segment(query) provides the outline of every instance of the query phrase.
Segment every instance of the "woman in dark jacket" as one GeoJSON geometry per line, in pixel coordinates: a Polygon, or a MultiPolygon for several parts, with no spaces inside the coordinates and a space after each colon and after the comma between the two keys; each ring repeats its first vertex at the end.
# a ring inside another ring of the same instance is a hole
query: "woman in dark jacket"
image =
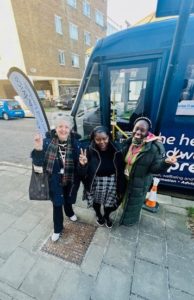
{"type": "Polygon", "coordinates": [[[127,140],[125,145],[122,150],[124,159],[126,164],[125,169],[125,175],[127,179],[127,190],[125,196],[124,210],[123,215],[121,219],[121,224],[126,225],[132,225],[138,222],[142,205],[146,197],[146,193],[147,193],[152,182],[153,175],[167,170],[171,164],[175,164],[177,160],[176,154],[170,157],[166,158],[165,155],[165,150],[160,138],[149,132],[149,130],[151,127],[151,121],[145,117],[141,117],[135,120],[132,137],[127,140]]]}
{"type": "Polygon", "coordinates": [[[105,224],[108,228],[112,228],[112,222],[109,217],[111,212],[113,212],[117,208],[121,201],[125,187],[124,164],[121,151],[119,151],[115,145],[110,139],[109,131],[106,127],[102,126],[97,126],[93,131],[91,135],[91,144],[87,150],[81,150],[80,159],[81,168],[82,176],[84,175],[84,186],[85,190],[84,195],[87,201],[90,208],[92,205],[96,213],[97,219],[97,223],[102,226],[105,224]],[[104,211],[104,215],[102,215],[101,209],[101,205],[103,205],[104,211]]]}
{"type": "Polygon", "coordinates": [[[71,120],[57,115],[54,119],[55,130],[54,130],[52,135],[42,140],[41,135],[36,135],[34,140],[35,142],[34,149],[31,154],[32,159],[36,172],[36,167],[43,167],[45,171],[49,174],[49,191],[51,200],[53,204],[53,212],[54,232],[51,238],[53,241],[57,241],[63,228],[63,206],[66,215],[73,221],[78,220],[71,205],[75,203],[80,181],[77,172],[77,167],[79,159],[79,154],[80,152],[78,143],[74,135],[71,131],[71,120]]]}

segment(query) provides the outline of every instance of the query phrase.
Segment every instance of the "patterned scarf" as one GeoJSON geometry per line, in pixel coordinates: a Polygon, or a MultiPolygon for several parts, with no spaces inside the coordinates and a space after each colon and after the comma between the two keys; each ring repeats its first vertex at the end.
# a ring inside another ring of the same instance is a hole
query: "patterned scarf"
{"type": "MultiPolygon", "coordinates": [[[[67,145],[65,161],[63,163],[64,173],[62,176],[62,183],[63,185],[67,185],[70,181],[71,183],[73,182],[74,168],[73,153],[73,149],[71,143],[71,138],[69,137],[67,141],[67,145]]],[[[52,174],[54,163],[58,153],[58,142],[59,142],[58,138],[53,138],[47,150],[46,154],[46,158],[47,164],[46,169],[49,174],[52,174]]]]}

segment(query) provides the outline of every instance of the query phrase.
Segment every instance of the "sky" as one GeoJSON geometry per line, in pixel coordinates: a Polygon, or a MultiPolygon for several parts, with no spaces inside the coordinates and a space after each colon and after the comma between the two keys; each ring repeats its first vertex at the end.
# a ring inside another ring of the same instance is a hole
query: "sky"
{"type": "Polygon", "coordinates": [[[137,22],[138,21],[156,10],[157,2],[157,0],[108,0],[108,16],[121,26],[126,27],[125,20],[127,20],[131,25],[137,22]]]}

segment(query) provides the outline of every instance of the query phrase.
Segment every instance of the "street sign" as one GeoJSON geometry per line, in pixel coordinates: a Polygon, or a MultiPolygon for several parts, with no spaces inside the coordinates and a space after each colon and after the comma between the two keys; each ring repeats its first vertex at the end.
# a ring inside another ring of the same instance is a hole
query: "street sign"
{"type": "Polygon", "coordinates": [[[192,3],[191,9],[190,13],[194,13],[194,1],[192,0],[158,0],[156,12],[156,17],[164,17],[178,15],[181,5],[182,1],[187,1],[192,3]]]}

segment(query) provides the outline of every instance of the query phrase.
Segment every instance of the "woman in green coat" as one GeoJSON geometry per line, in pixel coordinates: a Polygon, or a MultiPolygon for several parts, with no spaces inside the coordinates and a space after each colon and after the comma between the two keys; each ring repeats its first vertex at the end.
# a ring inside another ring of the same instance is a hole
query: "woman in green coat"
{"type": "Polygon", "coordinates": [[[160,138],[149,132],[151,125],[151,121],[145,117],[141,117],[135,120],[132,137],[127,140],[122,150],[124,159],[126,164],[125,170],[125,174],[128,182],[127,188],[125,196],[124,207],[124,211],[121,220],[121,224],[126,225],[133,225],[139,221],[140,213],[142,206],[153,179],[153,174],[161,173],[167,170],[169,166],[176,163],[177,159],[176,154],[172,156],[167,158],[165,154],[165,150],[160,138]]]}

